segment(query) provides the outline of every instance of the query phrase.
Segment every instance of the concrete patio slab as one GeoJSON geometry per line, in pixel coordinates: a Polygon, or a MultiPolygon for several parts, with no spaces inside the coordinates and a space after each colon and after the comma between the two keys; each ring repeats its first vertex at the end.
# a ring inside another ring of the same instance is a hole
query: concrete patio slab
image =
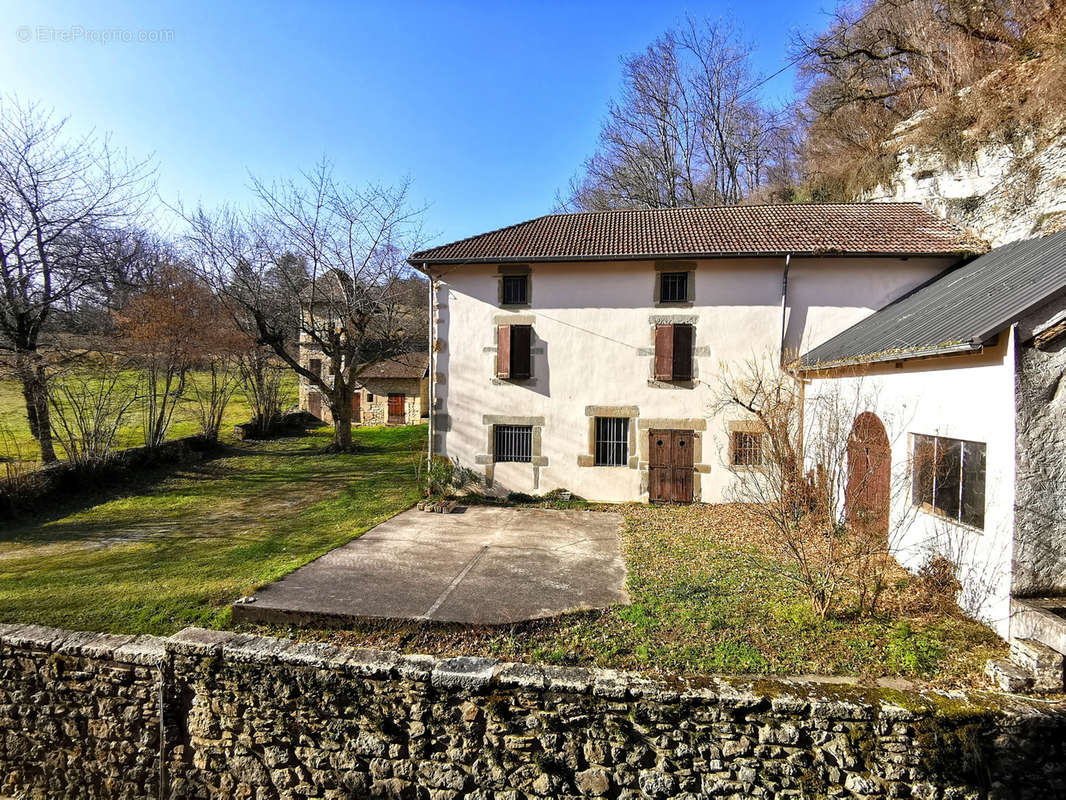
{"type": "Polygon", "coordinates": [[[504,624],[630,602],[625,587],[625,568],[619,549],[620,514],[595,512],[481,507],[473,506],[449,515],[408,510],[259,591],[254,603],[233,605],[236,620],[305,623],[350,619],[415,619],[489,625],[504,624]]]}

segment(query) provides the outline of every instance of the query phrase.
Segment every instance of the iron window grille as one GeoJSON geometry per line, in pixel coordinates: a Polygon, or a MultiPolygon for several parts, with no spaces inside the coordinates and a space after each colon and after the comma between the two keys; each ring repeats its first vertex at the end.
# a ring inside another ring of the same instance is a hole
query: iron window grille
{"type": "Polygon", "coordinates": [[[912,503],[919,508],[978,529],[983,529],[985,510],[986,444],[941,437],[914,434],[913,441],[912,483],[912,503]]]}
{"type": "Polygon", "coordinates": [[[732,466],[744,466],[751,467],[765,465],[764,442],[765,434],[756,432],[734,431],[732,435],[732,466]]]}
{"type": "Polygon", "coordinates": [[[502,277],[502,301],[503,305],[525,305],[528,301],[528,284],[527,280],[528,276],[522,275],[515,275],[502,277]]]}
{"type": "Polygon", "coordinates": [[[688,272],[665,272],[660,274],[660,302],[684,302],[688,300],[688,272]]]}
{"type": "Polygon", "coordinates": [[[494,430],[494,461],[498,463],[511,462],[529,463],[531,459],[532,441],[532,426],[512,425],[495,425],[494,430]]]}
{"type": "Polygon", "coordinates": [[[615,418],[597,417],[595,423],[595,466],[626,466],[628,462],[628,434],[629,418],[615,418]]]}

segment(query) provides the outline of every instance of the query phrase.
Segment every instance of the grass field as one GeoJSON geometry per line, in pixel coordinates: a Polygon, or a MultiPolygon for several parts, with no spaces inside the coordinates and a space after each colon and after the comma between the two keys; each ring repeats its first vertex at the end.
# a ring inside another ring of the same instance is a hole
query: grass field
{"type": "Polygon", "coordinates": [[[0,622],[31,622],[67,628],[118,632],[168,634],[188,625],[225,626],[232,601],[351,539],[417,501],[416,461],[424,449],[424,427],[358,429],[353,436],[361,451],[353,454],[328,454],[321,451],[332,439],[326,427],[305,437],[230,446],[222,457],[176,471],[142,475],[112,498],[93,498],[40,519],[5,527],[0,534],[0,622]]]}
{"type": "MultiPolygon", "coordinates": [[[[20,384],[16,380],[4,379],[0,381],[0,457],[33,461],[39,460],[39,448],[30,433],[20,384]]],[[[191,395],[183,398],[176,407],[168,437],[173,439],[195,434],[199,431],[195,400],[191,395]]],[[[234,394],[226,410],[220,437],[224,440],[232,439],[232,425],[250,420],[251,413],[244,395],[239,389],[234,394]]],[[[130,412],[119,434],[116,450],[144,445],[142,420],[135,407],[130,412]]],[[[297,396],[295,376],[287,376],[285,387],[286,404],[294,406],[297,396]]],[[[136,391],[137,376],[134,372],[124,375],[125,391],[136,391]]],[[[206,377],[200,373],[192,373],[189,381],[202,381],[206,377]]],[[[62,458],[64,452],[57,441],[56,453],[62,458]]]]}
{"type": "MultiPolygon", "coordinates": [[[[118,496],[90,500],[0,533],[0,622],[30,622],[79,629],[166,634],[188,625],[230,627],[229,604],[413,504],[417,498],[416,462],[425,444],[425,428],[356,429],[357,454],[327,454],[328,428],[297,439],[231,445],[222,457],[174,472],[143,475],[118,496]]],[[[832,674],[911,677],[950,686],[977,682],[985,659],[1003,652],[1004,644],[987,628],[956,613],[917,613],[908,602],[912,578],[898,569],[878,617],[856,617],[845,609],[832,619],[819,619],[798,587],[772,574],[770,557],[753,546],[746,530],[751,516],[734,506],[651,507],[637,504],[607,507],[624,514],[623,546],[631,605],[501,628],[468,628],[417,623],[354,625],[342,630],[251,626],[250,630],[353,645],[444,655],[487,655],[510,660],[690,673],[832,674]]]]}

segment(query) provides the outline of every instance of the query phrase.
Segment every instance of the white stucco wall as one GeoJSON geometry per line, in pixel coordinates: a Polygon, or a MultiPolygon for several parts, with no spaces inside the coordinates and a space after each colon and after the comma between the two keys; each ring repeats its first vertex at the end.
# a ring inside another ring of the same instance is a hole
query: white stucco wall
{"type": "Polygon", "coordinates": [[[869,400],[864,409],[876,413],[884,423],[892,446],[893,497],[891,510],[892,546],[897,559],[908,569],[917,570],[933,555],[944,555],[957,565],[962,591],[958,601],[967,612],[988,624],[1006,638],[1009,632],[1010,578],[1014,524],[1015,442],[1014,349],[1012,333],[1001,334],[999,343],[982,354],[891,363],[874,367],[863,377],[815,379],[808,389],[808,397],[814,399],[820,391],[838,390],[853,398],[856,391],[869,400]],[[985,525],[981,531],[914,508],[910,502],[912,434],[925,434],[986,443],[985,525]]]}
{"type": "MultiPolygon", "coordinates": [[[[653,262],[531,264],[531,307],[512,311],[498,307],[497,265],[465,265],[437,270],[441,282],[433,305],[437,336],[435,450],[488,473],[499,490],[535,493],[563,487],[591,500],[618,501],[647,499],[640,475],[645,466],[647,429],[640,430],[641,462],[628,467],[579,467],[579,457],[590,454],[587,406],[637,406],[639,427],[680,420],[662,427],[692,427],[700,434],[695,459],[698,465],[696,501],[724,501],[732,475],[725,465],[728,419],[711,416],[712,387],[721,364],[777,352],[780,344],[783,258],[706,260],[696,263],[693,307],[655,307],[656,270],[653,262]],[[695,386],[681,389],[651,382],[655,318],[694,322],[696,335],[695,386]],[[485,416],[542,418],[540,464],[485,464],[491,426],[485,416]],[[508,321],[533,324],[533,378],[525,383],[494,380],[495,325],[508,321]]],[[[793,259],[790,267],[787,347],[803,350],[832,336],[949,266],[953,259],[822,259],[793,259]]]]}

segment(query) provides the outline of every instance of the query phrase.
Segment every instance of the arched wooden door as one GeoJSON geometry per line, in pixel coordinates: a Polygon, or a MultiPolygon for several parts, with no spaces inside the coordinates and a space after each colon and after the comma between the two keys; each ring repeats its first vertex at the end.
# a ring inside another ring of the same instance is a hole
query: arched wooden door
{"type": "Polygon", "coordinates": [[[850,525],[860,525],[870,532],[888,533],[889,523],[891,479],[891,455],[890,444],[883,424],[876,414],[865,411],[856,418],[849,438],[847,450],[848,476],[845,494],[845,508],[847,520],[850,525]]]}

